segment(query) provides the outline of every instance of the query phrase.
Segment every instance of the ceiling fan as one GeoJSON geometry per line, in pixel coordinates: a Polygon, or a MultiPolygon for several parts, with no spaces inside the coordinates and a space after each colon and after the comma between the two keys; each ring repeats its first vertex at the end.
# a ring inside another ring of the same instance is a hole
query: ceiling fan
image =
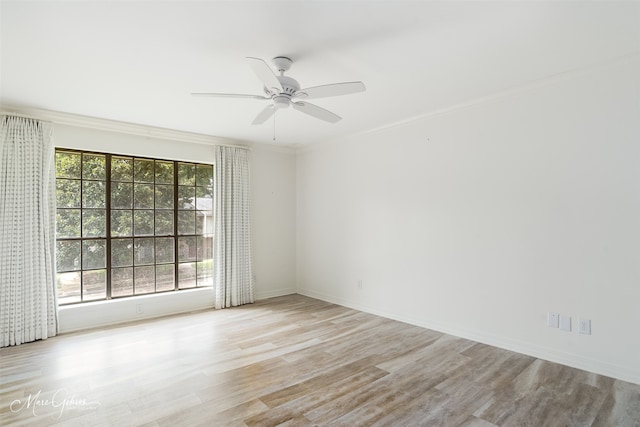
{"type": "Polygon", "coordinates": [[[307,102],[306,99],[310,99],[344,95],[366,91],[365,85],[361,81],[329,84],[302,89],[296,80],[283,74],[290,69],[293,62],[289,57],[278,56],[271,60],[280,75],[276,75],[265,61],[258,58],[246,57],[248,64],[263,84],[266,96],[242,94],[212,93],[191,93],[195,96],[241,98],[264,100],[272,100],[271,104],[266,106],[255,118],[251,124],[256,125],[261,124],[273,116],[278,109],[290,107],[311,116],[332,123],[338,122],[341,117],[323,108],[307,102]]]}

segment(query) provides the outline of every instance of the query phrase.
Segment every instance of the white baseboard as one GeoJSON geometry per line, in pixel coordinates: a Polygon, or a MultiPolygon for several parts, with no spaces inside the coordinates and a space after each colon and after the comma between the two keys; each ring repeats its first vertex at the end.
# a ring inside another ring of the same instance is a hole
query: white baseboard
{"type": "Polygon", "coordinates": [[[279,289],[267,291],[256,291],[255,296],[256,300],[261,300],[276,297],[288,295],[295,294],[297,293],[297,289],[293,288],[282,288],[284,289],[279,289]]]}
{"type": "MultiPolygon", "coordinates": [[[[465,330],[441,323],[419,319],[371,307],[321,293],[303,289],[284,288],[265,292],[256,292],[256,300],[260,300],[297,293],[303,295],[387,318],[430,329],[557,363],[633,383],[640,384],[640,370],[591,359],[578,354],[569,353],[550,348],[538,346],[522,341],[518,341],[480,331],[465,330]]],[[[154,294],[115,300],[64,306],[59,309],[59,334],[170,315],[210,308],[214,307],[214,295],[211,288],[191,290],[168,294],[154,294]],[[138,305],[142,308],[142,313],[137,312],[138,305]]]]}
{"type": "Polygon", "coordinates": [[[603,361],[586,358],[579,354],[569,353],[550,348],[543,347],[479,331],[467,330],[436,322],[418,319],[378,309],[321,293],[304,289],[298,289],[297,293],[306,296],[361,311],[444,333],[523,354],[598,374],[633,383],[640,384],[640,370],[618,365],[603,361]]]}

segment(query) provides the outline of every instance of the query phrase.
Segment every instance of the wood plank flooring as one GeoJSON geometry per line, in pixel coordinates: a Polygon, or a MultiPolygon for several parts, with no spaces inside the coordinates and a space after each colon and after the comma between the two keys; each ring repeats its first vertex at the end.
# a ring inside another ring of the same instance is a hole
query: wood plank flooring
{"type": "Polygon", "coordinates": [[[16,426],[347,426],[640,426],[640,386],[605,377],[298,295],[290,295],[232,309],[205,311],[59,336],[48,340],[1,349],[0,425],[16,426]]]}

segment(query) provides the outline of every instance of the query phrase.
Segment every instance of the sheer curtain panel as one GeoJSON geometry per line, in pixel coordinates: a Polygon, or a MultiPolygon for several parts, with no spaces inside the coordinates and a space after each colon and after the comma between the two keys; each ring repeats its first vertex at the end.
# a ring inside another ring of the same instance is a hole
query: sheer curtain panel
{"type": "Polygon", "coordinates": [[[254,288],[252,268],[252,258],[250,216],[250,186],[249,153],[247,149],[235,147],[215,146],[214,234],[215,308],[222,308],[250,303],[254,303],[254,288]]]}
{"type": "Polygon", "coordinates": [[[1,118],[0,147],[0,325],[2,347],[19,344],[55,336],[57,332],[57,309],[55,275],[55,187],[54,150],[51,134],[52,130],[50,124],[33,119],[3,114],[1,118]]]}

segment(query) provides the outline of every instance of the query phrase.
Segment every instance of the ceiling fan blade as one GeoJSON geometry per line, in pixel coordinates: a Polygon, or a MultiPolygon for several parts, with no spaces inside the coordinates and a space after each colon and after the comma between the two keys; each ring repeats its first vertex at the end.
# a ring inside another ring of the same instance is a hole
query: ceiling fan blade
{"type": "Polygon", "coordinates": [[[310,103],[304,102],[298,101],[300,102],[292,102],[291,105],[295,109],[311,116],[331,123],[335,123],[342,119],[341,117],[327,110],[310,103]]]}
{"type": "Polygon", "coordinates": [[[282,85],[266,62],[261,59],[257,58],[250,57],[246,57],[247,62],[257,76],[266,88],[270,91],[275,91],[279,94],[283,89],[282,85]]]}
{"type": "Polygon", "coordinates": [[[263,100],[269,100],[270,98],[263,96],[258,95],[240,94],[218,93],[190,93],[194,96],[207,97],[212,97],[235,98],[249,98],[263,100]]]}
{"type": "Polygon", "coordinates": [[[269,105],[263,109],[255,118],[252,123],[252,125],[258,125],[263,123],[270,118],[274,114],[276,110],[273,105],[269,105]]]}
{"type": "Polygon", "coordinates": [[[297,98],[309,99],[327,97],[344,95],[366,91],[366,87],[362,82],[358,81],[359,82],[349,82],[330,84],[307,88],[298,90],[293,96],[297,98]]]}

